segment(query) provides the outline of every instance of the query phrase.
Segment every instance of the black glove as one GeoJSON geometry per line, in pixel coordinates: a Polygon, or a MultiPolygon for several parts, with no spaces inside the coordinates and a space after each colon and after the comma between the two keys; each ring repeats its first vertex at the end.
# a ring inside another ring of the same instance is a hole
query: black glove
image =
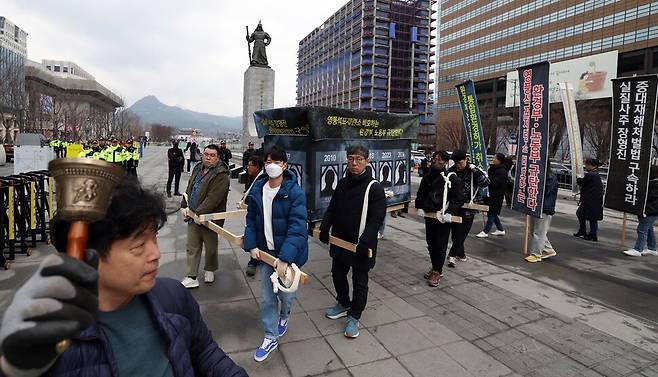
{"type": "Polygon", "coordinates": [[[356,254],[360,257],[364,258],[368,258],[369,250],[370,249],[361,243],[358,243],[356,246],[356,254]]]}
{"type": "Polygon", "coordinates": [[[319,235],[319,239],[322,243],[327,244],[329,244],[329,232],[327,231],[321,231],[319,235]]]}
{"type": "Polygon", "coordinates": [[[40,375],[50,368],[57,358],[56,344],[60,341],[74,337],[91,325],[98,308],[98,256],[95,250],[86,250],[87,264],[60,253],[51,254],[44,259],[36,272],[16,293],[3,318],[0,330],[0,345],[4,353],[0,362],[3,372],[9,375],[36,376],[40,375]]]}

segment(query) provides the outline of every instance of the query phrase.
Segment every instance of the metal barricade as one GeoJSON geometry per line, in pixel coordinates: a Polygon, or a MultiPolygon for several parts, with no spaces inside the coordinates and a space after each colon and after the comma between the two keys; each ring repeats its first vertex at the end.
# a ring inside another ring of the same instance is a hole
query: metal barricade
{"type": "Polygon", "coordinates": [[[33,248],[37,246],[37,242],[49,242],[50,222],[54,215],[54,182],[48,171],[35,171],[21,174],[0,177],[0,268],[8,269],[11,261],[15,260],[17,252],[30,256],[33,248]]]}

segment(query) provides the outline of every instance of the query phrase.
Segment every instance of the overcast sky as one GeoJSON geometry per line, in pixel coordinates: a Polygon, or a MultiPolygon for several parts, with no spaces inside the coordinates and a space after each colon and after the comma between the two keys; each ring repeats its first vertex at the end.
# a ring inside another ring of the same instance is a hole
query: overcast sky
{"type": "Polygon", "coordinates": [[[273,40],[267,51],[270,66],[276,71],[275,107],[295,106],[296,53],[299,41],[341,7],[348,0],[177,0],[2,0],[0,15],[6,17],[28,33],[28,58],[39,62],[43,59],[57,59],[73,61],[96,77],[99,82],[124,98],[128,106],[144,96],[152,94],[168,105],[178,105],[192,110],[230,116],[242,116],[243,75],[249,64],[245,37],[247,24],[252,32],[260,19],[273,40]]]}

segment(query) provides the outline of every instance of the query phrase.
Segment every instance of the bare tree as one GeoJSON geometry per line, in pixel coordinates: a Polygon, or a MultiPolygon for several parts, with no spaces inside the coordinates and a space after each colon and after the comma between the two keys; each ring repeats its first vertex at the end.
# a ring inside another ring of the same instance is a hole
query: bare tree
{"type": "Polygon", "coordinates": [[[437,148],[446,150],[463,149],[467,148],[466,138],[464,128],[461,122],[451,121],[441,122],[437,128],[437,148]]]}
{"type": "Polygon", "coordinates": [[[125,108],[118,108],[114,114],[112,131],[113,135],[122,139],[126,139],[130,137],[138,137],[141,133],[141,120],[137,114],[125,108]]]}
{"type": "Polygon", "coordinates": [[[174,131],[173,127],[156,123],[150,125],[150,136],[151,140],[158,142],[166,142],[170,141],[174,131]]]}
{"type": "Polygon", "coordinates": [[[611,98],[581,101],[577,102],[577,106],[582,135],[583,139],[584,149],[589,148],[594,157],[604,162],[608,161],[609,156],[611,136],[610,134],[611,128],[611,98]]]}

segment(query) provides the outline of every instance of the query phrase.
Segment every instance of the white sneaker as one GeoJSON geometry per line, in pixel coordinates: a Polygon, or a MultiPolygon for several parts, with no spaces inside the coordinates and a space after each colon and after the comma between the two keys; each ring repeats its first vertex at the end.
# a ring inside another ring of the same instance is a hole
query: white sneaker
{"type": "Polygon", "coordinates": [[[186,289],[195,288],[199,287],[199,283],[197,279],[193,279],[189,277],[187,277],[181,281],[181,283],[186,289]]]}
{"type": "Polygon", "coordinates": [[[478,238],[488,238],[488,234],[483,231],[482,231],[475,236],[478,238]]]}
{"type": "Polygon", "coordinates": [[[623,251],[624,254],[630,256],[637,257],[642,256],[642,253],[634,249],[631,249],[623,251]]]}
{"type": "Polygon", "coordinates": [[[492,235],[497,236],[505,236],[506,233],[505,230],[497,230],[493,232],[492,231],[492,235]]]}
{"type": "Polygon", "coordinates": [[[210,271],[205,271],[204,276],[204,282],[207,283],[213,283],[215,279],[214,272],[210,271]]]}
{"type": "Polygon", "coordinates": [[[647,249],[646,249],[639,253],[643,256],[658,256],[658,251],[647,249]]]}

